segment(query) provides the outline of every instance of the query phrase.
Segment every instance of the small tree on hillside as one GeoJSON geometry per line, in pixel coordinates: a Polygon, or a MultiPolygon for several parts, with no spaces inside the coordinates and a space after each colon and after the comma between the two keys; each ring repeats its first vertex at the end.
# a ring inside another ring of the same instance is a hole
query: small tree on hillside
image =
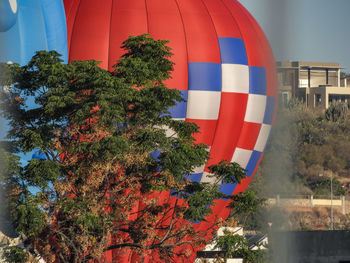
{"type": "MultiPolygon", "coordinates": [[[[218,191],[218,185],[188,181],[188,175],[208,160],[206,145],[196,144],[192,135],[199,130],[195,124],[170,119],[168,109],[182,100],[179,91],[167,89],[163,82],[169,77],[174,65],[169,59],[171,53],[164,40],[155,41],[146,35],[129,38],[122,46],[126,51],[112,73],[99,68],[96,61],[76,61],[64,65],[57,52],[38,52],[26,66],[1,64],[2,72],[8,71],[1,84],[13,87],[9,91],[1,93],[3,115],[8,119],[10,127],[6,160],[12,161],[7,171],[3,171],[2,184],[7,186],[12,210],[12,214],[17,231],[26,235],[30,243],[39,250],[46,262],[85,262],[90,259],[104,259],[104,252],[112,250],[122,253],[125,248],[134,253],[133,260],[142,262],[143,257],[150,256],[156,261],[167,262],[179,257],[194,256],[189,248],[195,247],[203,242],[207,232],[213,230],[220,222],[213,222],[213,228],[198,234],[188,220],[200,221],[211,212],[210,207],[214,200],[225,196],[218,191]],[[21,165],[10,153],[30,152],[37,149],[41,154],[39,158],[30,160],[26,165],[21,165]],[[27,97],[34,98],[36,104],[28,108],[27,97]]],[[[223,162],[212,167],[213,175],[227,183],[239,183],[244,176],[244,170],[234,163],[223,162]]]]}

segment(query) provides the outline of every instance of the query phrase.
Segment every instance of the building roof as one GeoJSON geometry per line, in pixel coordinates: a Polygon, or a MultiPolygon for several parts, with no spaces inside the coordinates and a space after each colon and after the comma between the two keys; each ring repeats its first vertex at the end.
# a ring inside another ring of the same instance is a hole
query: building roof
{"type": "Polygon", "coordinates": [[[245,235],[245,237],[248,241],[248,247],[249,249],[253,249],[254,247],[262,245],[260,243],[264,241],[267,237],[267,235],[265,234],[259,234],[257,235],[245,235]]]}
{"type": "Polygon", "coordinates": [[[318,69],[322,68],[322,69],[326,68],[333,69],[341,69],[340,65],[339,63],[329,62],[313,62],[295,61],[279,61],[278,60],[277,65],[279,68],[293,68],[297,69],[302,67],[305,68],[313,68],[318,69]]]}

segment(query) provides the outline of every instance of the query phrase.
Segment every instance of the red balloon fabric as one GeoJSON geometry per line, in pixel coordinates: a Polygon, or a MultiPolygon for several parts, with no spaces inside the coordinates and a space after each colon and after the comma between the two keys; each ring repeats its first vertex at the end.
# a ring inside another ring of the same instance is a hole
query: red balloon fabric
{"type": "MultiPolygon", "coordinates": [[[[222,184],[220,190],[227,194],[234,194],[243,191],[250,181],[261,159],[274,121],[278,95],[275,62],[271,48],[262,30],[247,10],[236,0],[64,0],[67,20],[69,61],[93,59],[101,61],[101,67],[110,70],[123,53],[120,45],[128,36],[149,33],[154,39],[165,39],[170,41],[169,45],[174,53],[172,60],[175,64],[171,79],[166,83],[169,88],[180,90],[186,102],[180,103],[171,110],[172,118],[194,122],[200,127],[200,133],[195,136],[197,142],[207,144],[210,148],[210,160],[204,167],[200,167],[189,178],[194,181],[209,182],[213,179],[208,176],[208,166],[223,160],[237,162],[247,170],[247,177],[239,185],[231,184],[222,184]]],[[[219,199],[213,208],[214,212],[205,222],[194,226],[199,230],[205,230],[216,217],[227,218],[229,210],[225,208],[227,201],[219,199]]]]}

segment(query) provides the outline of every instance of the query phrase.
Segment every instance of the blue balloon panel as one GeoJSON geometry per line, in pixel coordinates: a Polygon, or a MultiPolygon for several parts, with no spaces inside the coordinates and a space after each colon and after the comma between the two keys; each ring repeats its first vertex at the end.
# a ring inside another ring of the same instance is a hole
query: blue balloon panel
{"type": "MultiPolygon", "coordinates": [[[[64,6],[62,0],[0,0],[0,62],[15,62],[21,65],[27,64],[36,51],[43,50],[54,50],[63,55],[62,58],[66,63],[68,62],[67,41],[67,32],[64,6]]],[[[38,159],[42,159],[46,156],[42,153],[34,151],[34,154],[21,154],[21,161],[24,163],[31,158],[38,159]]],[[[34,103],[32,98],[28,98],[27,104],[31,107],[34,103]]]]}
{"type": "Polygon", "coordinates": [[[0,62],[15,62],[24,65],[29,61],[36,51],[43,50],[55,50],[63,55],[63,60],[67,63],[67,33],[64,6],[62,0],[0,0],[0,62]]]}
{"type": "Polygon", "coordinates": [[[0,3],[0,32],[4,32],[8,30],[16,23],[17,15],[17,4],[16,0],[1,0],[0,3]]]}

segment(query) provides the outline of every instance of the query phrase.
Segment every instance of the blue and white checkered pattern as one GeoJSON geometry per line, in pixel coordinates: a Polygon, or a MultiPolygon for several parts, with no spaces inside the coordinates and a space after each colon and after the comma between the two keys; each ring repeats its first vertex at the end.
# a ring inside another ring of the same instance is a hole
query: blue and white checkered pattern
{"type": "MultiPolygon", "coordinates": [[[[266,69],[262,67],[249,66],[243,39],[233,38],[218,38],[221,55],[222,64],[216,63],[194,62],[188,64],[189,83],[187,91],[182,91],[183,96],[187,102],[179,104],[171,110],[172,117],[177,119],[206,120],[220,120],[220,112],[228,110],[231,105],[222,103],[222,99],[225,94],[246,94],[247,98],[246,107],[242,109],[244,116],[243,122],[257,124],[260,128],[259,134],[253,134],[250,140],[254,140],[253,147],[246,145],[231,145],[234,149],[232,156],[225,156],[227,160],[238,163],[247,170],[247,176],[252,176],[265,148],[271,128],[276,102],[276,98],[267,96],[267,80],[266,69]]],[[[213,178],[207,177],[208,173],[204,172],[205,167],[199,167],[190,177],[192,181],[213,182],[213,178]]],[[[220,190],[227,194],[232,194],[236,185],[228,184],[222,184],[220,190]]],[[[220,136],[220,131],[216,129],[215,136],[220,136]]],[[[235,121],[236,116],[232,116],[232,120],[235,121]]],[[[211,155],[216,154],[212,150],[211,155]]],[[[237,123],[238,126],[244,123],[237,123]]],[[[241,133],[238,137],[242,137],[241,133]]]]}

